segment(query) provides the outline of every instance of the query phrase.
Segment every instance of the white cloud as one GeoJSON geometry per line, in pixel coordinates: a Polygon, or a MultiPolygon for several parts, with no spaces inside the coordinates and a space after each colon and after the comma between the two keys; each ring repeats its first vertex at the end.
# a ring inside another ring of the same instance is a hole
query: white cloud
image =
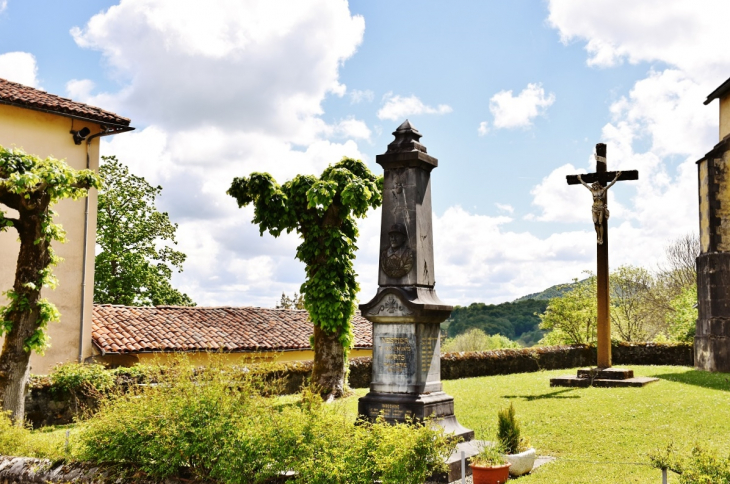
{"type": "Polygon", "coordinates": [[[485,136],[489,131],[488,122],[486,121],[481,121],[479,125],[477,130],[480,137],[485,136]]]}
{"type": "Polygon", "coordinates": [[[7,0],[3,0],[1,1],[0,2],[0,13],[4,11],[6,9],[7,5],[7,0]]]}
{"type": "Polygon", "coordinates": [[[423,103],[419,98],[414,95],[405,97],[388,93],[384,97],[384,103],[377,113],[378,119],[385,119],[394,121],[403,120],[407,117],[412,115],[427,114],[446,114],[452,112],[452,108],[446,104],[441,104],[434,108],[423,103]]]}
{"type": "Polygon", "coordinates": [[[730,53],[725,47],[726,27],[724,19],[730,18],[730,3],[723,0],[698,0],[691,2],[680,0],[649,0],[638,2],[627,0],[597,0],[589,2],[576,2],[569,0],[549,0],[549,23],[559,31],[562,41],[566,43],[578,39],[586,41],[588,64],[605,67],[614,66],[625,59],[632,63],[660,61],[676,66],[687,72],[696,72],[698,76],[710,76],[712,84],[718,83],[726,78],[730,61],[730,53]]]}
{"type": "Polygon", "coordinates": [[[68,96],[75,101],[84,102],[88,101],[93,96],[91,94],[95,87],[95,83],[88,79],[84,79],[80,80],[76,79],[72,79],[66,83],[66,91],[68,96]]]}
{"type": "Polygon", "coordinates": [[[339,81],[339,68],[355,51],[362,40],[364,19],[350,13],[345,0],[318,0],[295,6],[282,0],[242,2],[229,0],[202,3],[155,0],[126,0],[93,17],[84,27],[72,30],[78,45],[101,51],[116,78],[124,82],[118,92],[95,93],[93,82],[74,79],[67,84],[68,95],[133,118],[133,124],[145,128],[102,140],[102,155],[116,154],[134,172],[164,187],[157,206],[179,224],[178,247],[189,256],[183,273],[174,275],[173,282],[200,304],[246,304],[273,306],[281,292],[296,292],[304,278],[303,266],[295,259],[297,234],[260,237],[250,207],[239,210],[234,199],[224,194],[234,177],[267,170],[281,183],[300,173],[319,175],[324,168],[346,156],[368,160],[359,150],[355,140],[369,140],[372,132],[363,121],[349,117],[328,125],[322,118],[322,103],[328,95],[345,95],[346,89],[339,81]]]}
{"type": "Polygon", "coordinates": [[[162,0],[128,0],[92,17],[84,27],[72,29],[72,35],[79,46],[101,51],[116,77],[128,82],[119,92],[96,95],[98,104],[117,111],[123,110],[138,123],[160,125],[167,129],[189,129],[197,126],[214,125],[287,137],[294,142],[305,144],[316,138],[325,127],[319,116],[322,112],[321,102],[328,93],[344,94],[344,87],[339,82],[339,68],[345,60],[352,56],[361,42],[364,30],[363,17],[350,15],[346,0],[319,0],[293,4],[284,0],[185,2],[170,2],[162,0]]]}
{"type": "Polygon", "coordinates": [[[350,91],[350,96],[351,104],[358,104],[363,102],[367,102],[369,103],[373,101],[374,97],[374,92],[370,90],[356,90],[358,89],[350,91]]]}
{"type": "Polygon", "coordinates": [[[495,203],[495,206],[500,210],[506,212],[510,214],[514,213],[514,207],[508,204],[495,203]]]}
{"type": "MultiPolygon", "coordinates": [[[[19,83],[24,85],[39,88],[39,83],[37,76],[37,65],[35,57],[32,54],[24,52],[11,52],[0,55],[0,78],[19,83]]],[[[5,4],[0,4],[0,11],[4,8],[5,4]]]]}
{"type": "Polygon", "coordinates": [[[540,83],[531,83],[516,96],[513,96],[512,90],[497,92],[490,100],[490,111],[494,117],[494,128],[503,128],[528,127],[532,125],[532,120],[539,115],[544,114],[547,108],[554,103],[555,97],[553,92],[546,96],[545,92],[540,83]]]}
{"type": "Polygon", "coordinates": [[[366,123],[360,120],[349,118],[339,122],[333,129],[333,134],[348,138],[368,140],[371,136],[371,132],[366,123]]]}

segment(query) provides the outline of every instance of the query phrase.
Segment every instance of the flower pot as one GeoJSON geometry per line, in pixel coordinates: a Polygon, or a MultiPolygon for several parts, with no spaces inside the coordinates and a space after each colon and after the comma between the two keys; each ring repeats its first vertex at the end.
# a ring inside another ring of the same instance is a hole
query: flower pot
{"type": "Polygon", "coordinates": [[[509,469],[511,464],[508,463],[500,466],[482,466],[470,464],[472,470],[473,482],[475,484],[504,484],[509,478],[509,469]]]}
{"type": "Polygon", "coordinates": [[[529,473],[533,468],[536,457],[536,452],[534,448],[531,448],[519,454],[512,454],[504,455],[504,458],[512,465],[509,469],[509,474],[513,476],[520,476],[529,473]]]}

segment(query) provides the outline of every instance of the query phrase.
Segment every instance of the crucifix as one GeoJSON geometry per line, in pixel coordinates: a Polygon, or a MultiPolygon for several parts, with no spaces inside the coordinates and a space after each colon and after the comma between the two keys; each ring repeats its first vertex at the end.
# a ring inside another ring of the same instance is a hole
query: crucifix
{"type": "Polygon", "coordinates": [[[602,369],[611,367],[611,350],[609,304],[608,226],[607,191],[616,181],[633,180],[638,180],[638,170],[608,172],[606,164],[606,144],[600,142],[596,147],[596,172],[582,175],[566,175],[568,185],[582,184],[590,190],[594,200],[592,208],[592,215],[597,237],[597,321],[598,358],[597,366],[602,369]]]}

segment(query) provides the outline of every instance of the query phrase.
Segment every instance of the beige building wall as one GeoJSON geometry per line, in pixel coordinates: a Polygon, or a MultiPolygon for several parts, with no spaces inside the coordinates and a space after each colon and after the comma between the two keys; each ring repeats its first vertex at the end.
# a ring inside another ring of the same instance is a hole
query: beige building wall
{"type": "MultiPolygon", "coordinates": [[[[56,220],[66,230],[67,240],[66,244],[54,243],[52,248],[64,260],[53,270],[60,282],[56,290],[44,289],[42,294],[57,306],[61,314],[61,322],[49,324],[50,346],[43,357],[34,353],[31,359],[31,373],[36,374],[47,374],[54,365],[61,362],[76,361],[79,356],[81,309],[84,225],[85,219],[85,200],[65,200],[57,204],[54,209],[58,214],[56,220]]],[[[44,158],[50,156],[64,160],[74,169],[85,169],[87,144],[84,140],[81,145],[74,144],[70,131],[88,127],[92,135],[101,131],[99,124],[17,107],[0,104],[0,144],[6,148],[20,148],[28,153],[44,158]]],[[[85,297],[83,346],[81,352],[83,359],[91,355],[91,325],[94,278],[94,253],[96,228],[97,196],[96,190],[91,190],[89,198],[88,239],[85,297]]],[[[0,293],[12,288],[19,246],[14,228],[0,234],[0,293]]],[[[88,147],[90,167],[97,171],[99,162],[99,138],[95,138],[88,147]]],[[[6,298],[0,298],[0,304],[7,304],[6,298]]]]}
{"type": "Polygon", "coordinates": [[[730,95],[726,95],[719,99],[719,108],[720,112],[719,117],[719,140],[721,140],[730,133],[730,95]]]}
{"type": "MultiPolygon", "coordinates": [[[[148,352],[150,353],[110,354],[95,356],[94,361],[115,366],[131,366],[137,363],[165,363],[183,354],[194,364],[203,364],[207,361],[211,354],[204,352],[176,353],[172,352],[148,352]]],[[[297,351],[263,352],[229,353],[211,353],[215,356],[223,358],[225,363],[236,364],[248,360],[260,360],[281,362],[304,361],[312,361],[314,357],[314,350],[299,350],[297,351]]],[[[347,358],[366,357],[372,357],[372,349],[351,349],[347,358]]]]}

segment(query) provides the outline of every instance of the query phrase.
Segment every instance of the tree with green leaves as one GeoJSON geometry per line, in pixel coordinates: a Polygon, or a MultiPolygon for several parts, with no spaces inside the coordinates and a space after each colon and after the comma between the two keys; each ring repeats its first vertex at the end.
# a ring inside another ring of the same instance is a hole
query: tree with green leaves
{"type": "Polygon", "coordinates": [[[9,303],[0,308],[0,335],[5,337],[0,358],[0,398],[3,410],[8,411],[16,424],[21,425],[24,419],[25,391],[29,375],[31,350],[42,354],[49,344],[46,331],[48,323],[60,320],[60,315],[55,306],[40,295],[43,287],[55,287],[57,281],[52,272],[52,267],[58,264],[61,259],[53,252],[52,242],[65,242],[65,233],[60,225],[54,223],[53,205],[63,199],[76,199],[87,196],[89,188],[98,188],[100,184],[98,176],[91,170],[74,170],[63,161],[51,157],[42,159],[19,150],[8,150],[0,146],[0,225],[0,231],[15,229],[19,237],[20,245],[13,288],[3,293],[9,303]],[[17,211],[17,216],[12,217],[2,210],[2,205],[17,211]]]}
{"type": "Polygon", "coordinates": [[[97,244],[101,249],[95,261],[94,303],[116,304],[133,306],[166,305],[191,306],[196,305],[189,296],[173,288],[170,281],[173,269],[181,270],[187,255],[162,243],[177,244],[175,237],[178,225],[171,222],[167,213],[156,210],[155,200],[162,190],[161,186],[154,187],[143,178],[130,173],[127,167],[113,156],[103,156],[99,171],[104,185],[99,194],[97,222],[97,244]]]}
{"type": "Polygon", "coordinates": [[[629,342],[646,341],[649,335],[655,331],[650,304],[651,293],[656,285],[654,276],[645,268],[627,265],[623,265],[610,274],[610,314],[612,327],[616,329],[616,334],[621,340],[629,342]]]}
{"type": "Polygon", "coordinates": [[[590,277],[583,281],[574,280],[571,290],[558,297],[551,299],[544,313],[539,315],[541,321],[540,329],[551,331],[541,340],[541,344],[551,345],[566,344],[595,344],[597,336],[596,276],[590,272],[590,277]]]}
{"type": "Polygon", "coordinates": [[[314,326],[313,344],[315,353],[312,380],[329,399],[342,396],[346,390],[346,367],[347,353],[353,341],[351,320],[356,308],[356,296],[359,289],[353,267],[358,233],[356,218],[363,218],[369,209],[379,207],[382,202],[382,177],[377,177],[359,160],[345,158],[325,169],[321,176],[300,175],[280,186],[269,173],[253,173],[248,177],[235,178],[227,193],[238,201],[239,208],[253,203],[254,209],[253,223],[258,224],[262,235],[266,230],[276,238],[283,232],[297,231],[302,242],[297,249],[296,257],[306,265],[306,280],[301,287],[305,305],[314,326]]]}

